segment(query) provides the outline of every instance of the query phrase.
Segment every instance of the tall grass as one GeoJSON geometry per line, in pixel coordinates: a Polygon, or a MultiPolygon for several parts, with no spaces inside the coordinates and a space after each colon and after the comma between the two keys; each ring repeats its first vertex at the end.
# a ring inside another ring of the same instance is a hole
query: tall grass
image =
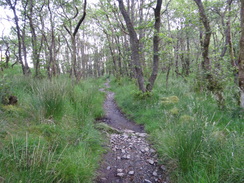
{"type": "Polygon", "coordinates": [[[14,106],[0,106],[1,113],[0,118],[0,177],[6,182],[79,182],[89,183],[93,181],[94,175],[99,161],[104,150],[101,145],[103,137],[93,126],[94,119],[103,116],[103,107],[104,94],[98,91],[99,87],[102,82],[101,80],[90,80],[82,81],[78,84],[73,82],[67,78],[54,78],[51,81],[46,79],[38,80],[17,76],[8,75],[12,77],[7,76],[11,82],[11,92],[18,97],[18,105],[14,106]]]}
{"type": "Polygon", "coordinates": [[[208,92],[195,92],[193,82],[189,79],[187,84],[179,78],[170,80],[170,84],[167,90],[162,80],[158,79],[152,96],[138,98],[137,89],[133,82],[127,79],[122,79],[118,85],[116,81],[112,81],[112,88],[116,93],[116,99],[119,105],[126,114],[132,119],[141,124],[144,124],[146,131],[150,134],[150,138],[155,146],[162,162],[166,164],[171,175],[172,182],[187,183],[240,183],[244,181],[244,177],[243,172],[244,168],[243,163],[244,155],[243,132],[243,114],[237,112],[239,109],[234,102],[234,92],[227,91],[232,85],[227,85],[225,91],[226,105],[224,109],[219,109],[216,101],[214,95],[208,92]]]}

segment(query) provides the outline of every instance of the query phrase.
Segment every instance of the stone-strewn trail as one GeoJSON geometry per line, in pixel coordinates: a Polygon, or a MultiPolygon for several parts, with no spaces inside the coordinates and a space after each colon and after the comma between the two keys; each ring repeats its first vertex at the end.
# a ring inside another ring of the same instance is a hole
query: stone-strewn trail
{"type": "MultiPolygon", "coordinates": [[[[119,110],[117,106],[114,101],[114,93],[106,91],[107,95],[107,98],[104,104],[106,115],[103,121],[113,128],[117,129],[117,133],[108,134],[109,142],[108,146],[109,150],[107,154],[105,154],[104,159],[98,172],[98,177],[96,180],[97,183],[163,183],[169,183],[168,177],[166,175],[166,171],[164,165],[159,165],[157,159],[157,155],[155,151],[150,145],[147,141],[147,134],[143,130],[142,126],[136,124],[128,120],[119,110]]],[[[109,84],[105,83],[106,88],[109,88],[109,84]]]]}

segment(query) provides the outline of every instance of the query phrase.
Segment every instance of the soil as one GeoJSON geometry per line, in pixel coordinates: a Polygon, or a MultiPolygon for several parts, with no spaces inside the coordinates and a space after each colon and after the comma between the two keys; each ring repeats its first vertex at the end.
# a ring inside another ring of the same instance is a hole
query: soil
{"type": "Polygon", "coordinates": [[[109,144],[107,144],[108,152],[104,156],[103,160],[100,167],[98,171],[98,176],[95,182],[98,183],[169,183],[168,177],[166,173],[166,169],[164,165],[160,165],[158,162],[156,151],[153,149],[147,140],[148,134],[144,133],[143,126],[137,124],[132,121],[128,120],[120,111],[114,100],[114,93],[106,90],[109,88],[109,81],[105,85],[105,89],[100,89],[108,94],[104,103],[105,117],[101,120],[113,128],[117,129],[117,133],[107,134],[109,139],[109,144]]]}

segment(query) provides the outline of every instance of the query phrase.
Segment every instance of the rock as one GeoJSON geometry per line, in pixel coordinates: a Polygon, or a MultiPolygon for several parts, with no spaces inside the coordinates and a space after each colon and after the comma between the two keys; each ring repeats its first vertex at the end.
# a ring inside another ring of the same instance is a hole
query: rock
{"type": "Polygon", "coordinates": [[[160,168],[164,171],[166,171],[166,168],[163,164],[160,168]]]}
{"type": "Polygon", "coordinates": [[[148,135],[145,133],[136,133],[137,136],[142,137],[146,137],[148,135]]]}
{"type": "Polygon", "coordinates": [[[147,152],[149,151],[149,148],[147,147],[146,146],[144,150],[147,152]]]}
{"type": "Polygon", "coordinates": [[[154,171],[153,174],[153,176],[158,176],[157,171],[154,171]]]}
{"type": "Polygon", "coordinates": [[[152,165],[154,164],[154,160],[152,159],[148,159],[147,162],[152,165]]]}
{"type": "Polygon", "coordinates": [[[118,156],[117,159],[118,160],[120,160],[122,158],[118,156]]]}
{"type": "Polygon", "coordinates": [[[123,153],[125,153],[125,150],[123,149],[120,151],[123,153]]]}
{"type": "Polygon", "coordinates": [[[130,175],[134,175],[135,172],[133,171],[129,171],[128,175],[129,174],[130,175]]]}
{"type": "Polygon", "coordinates": [[[151,154],[152,153],[153,153],[157,152],[153,149],[150,149],[151,154]]]}
{"type": "Polygon", "coordinates": [[[119,177],[122,177],[126,174],[122,173],[117,173],[118,178],[119,177]]]}
{"type": "Polygon", "coordinates": [[[105,178],[100,178],[101,181],[107,181],[107,179],[105,178]]]}
{"type": "Polygon", "coordinates": [[[110,126],[105,123],[98,123],[95,125],[95,129],[96,127],[98,129],[109,133],[112,134],[111,137],[113,134],[117,134],[116,135],[122,132],[120,132],[120,131],[110,126]]]}
{"type": "Polygon", "coordinates": [[[123,131],[126,133],[134,133],[134,131],[133,130],[129,130],[127,129],[123,131]]]}
{"type": "Polygon", "coordinates": [[[116,148],[112,148],[112,151],[116,151],[116,148]]]}
{"type": "Polygon", "coordinates": [[[130,159],[130,155],[125,155],[121,157],[123,158],[121,159],[130,159]]]}
{"type": "Polygon", "coordinates": [[[125,140],[126,139],[129,137],[128,135],[124,133],[122,136],[125,140]]]}
{"type": "Polygon", "coordinates": [[[107,170],[110,170],[112,168],[109,166],[108,165],[107,170]]]}
{"type": "Polygon", "coordinates": [[[146,179],[144,179],[143,183],[152,183],[150,180],[146,179]]]}
{"type": "Polygon", "coordinates": [[[117,173],[122,173],[123,171],[123,169],[117,169],[117,173]]]}

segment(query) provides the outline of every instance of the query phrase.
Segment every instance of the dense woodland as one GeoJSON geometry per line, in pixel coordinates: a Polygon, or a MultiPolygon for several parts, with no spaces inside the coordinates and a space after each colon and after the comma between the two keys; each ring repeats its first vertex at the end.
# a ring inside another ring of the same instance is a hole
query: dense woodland
{"type": "Polygon", "coordinates": [[[0,0],[0,5],[6,12],[5,20],[0,20],[3,27],[7,20],[11,26],[11,31],[3,28],[0,34],[0,70],[1,121],[0,138],[5,140],[0,143],[0,181],[13,182],[17,180],[40,182],[45,178],[45,182],[91,182],[98,163],[104,150],[101,144],[102,134],[92,125],[95,118],[103,117],[102,102],[105,96],[98,91],[107,77],[111,79],[112,90],[116,92],[118,104],[130,118],[144,125],[163,162],[167,164],[173,182],[243,182],[243,141],[244,87],[244,0],[99,0],[95,1],[79,0],[0,0]],[[5,165],[14,171],[17,176],[12,176],[4,169],[5,165]],[[76,158],[81,158],[81,163],[75,165],[76,158]],[[16,127],[16,119],[22,120],[16,127]],[[34,161],[31,157],[38,156],[34,161]],[[17,161],[18,167],[13,166],[17,161]],[[27,151],[27,144],[31,144],[27,151]]]}

